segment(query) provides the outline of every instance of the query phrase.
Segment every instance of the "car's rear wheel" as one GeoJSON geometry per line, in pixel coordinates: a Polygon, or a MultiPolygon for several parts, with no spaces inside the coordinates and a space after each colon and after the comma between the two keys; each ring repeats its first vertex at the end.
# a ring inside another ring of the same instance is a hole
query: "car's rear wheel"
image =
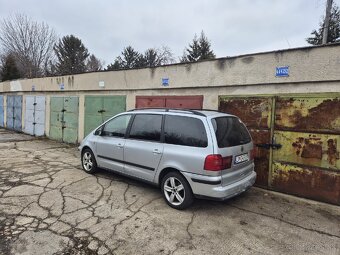
{"type": "Polygon", "coordinates": [[[89,149],[84,149],[82,153],[82,157],[81,159],[82,163],[82,167],[84,171],[91,174],[97,171],[97,164],[94,156],[92,151],[89,149]]]}
{"type": "Polygon", "coordinates": [[[168,205],[176,209],[182,210],[188,207],[192,204],[194,199],[193,196],[191,188],[188,182],[187,181],[180,173],[176,172],[170,172],[163,177],[161,185],[162,193],[164,198],[168,205]]]}

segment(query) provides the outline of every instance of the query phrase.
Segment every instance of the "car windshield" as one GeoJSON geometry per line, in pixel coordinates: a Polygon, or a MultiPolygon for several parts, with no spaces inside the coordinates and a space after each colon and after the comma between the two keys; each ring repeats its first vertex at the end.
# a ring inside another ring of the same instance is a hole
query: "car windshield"
{"type": "Polygon", "coordinates": [[[219,149],[222,148],[236,146],[244,144],[251,142],[251,137],[247,129],[243,123],[239,119],[235,117],[219,117],[211,119],[212,123],[215,133],[219,149]]]}

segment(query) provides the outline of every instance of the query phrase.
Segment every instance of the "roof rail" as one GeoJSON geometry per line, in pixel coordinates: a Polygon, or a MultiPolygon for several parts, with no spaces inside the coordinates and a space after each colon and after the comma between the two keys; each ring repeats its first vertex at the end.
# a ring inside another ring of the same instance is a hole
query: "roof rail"
{"type": "Polygon", "coordinates": [[[132,109],[127,112],[130,112],[140,110],[164,110],[165,112],[174,111],[178,111],[189,112],[196,115],[202,116],[206,116],[206,115],[202,113],[197,110],[188,109],[176,108],[169,108],[157,107],[153,107],[151,108],[140,108],[132,109]]]}

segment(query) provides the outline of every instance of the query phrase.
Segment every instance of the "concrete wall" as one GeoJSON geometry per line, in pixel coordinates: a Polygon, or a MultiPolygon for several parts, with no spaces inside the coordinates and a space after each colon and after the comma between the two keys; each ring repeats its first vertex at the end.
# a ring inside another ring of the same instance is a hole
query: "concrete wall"
{"type": "Polygon", "coordinates": [[[335,44],[330,46],[300,48],[300,49],[255,54],[207,61],[196,63],[178,64],[161,67],[119,71],[86,73],[84,74],[65,76],[13,81],[0,83],[0,92],[31,91],[33,85],[36,91],[60,91],[60,85],[64,84],[64,91],[113,90],[128,90],[185,88],[233,86],[234,87],[259,84],[263,85],[272,84],[310,82],[329,81],[340,81],[340,44],[335,44]],[[275,66],[290,66],[290,76],[279,78],[275,77],[275,66]],[[162,78],[169,78],[169,87],[166,88],[162,87],[162,78]],[[98,87],[100,80],[104,82],[105,88],[98,87]]]}
{"type": "Polygon", "coordinates": [[[127,95],[127,109],[135,108],[135,95],[204,95],[203,108],[218,109],[218,95],[248,95],[273,94],[340,93],[340,44],[324,46],[303,48],[255,54],[213,60],[196,63],[178,64],[154,68],[103,72],[97,72],[74,75],[20,80],[0,83],[0,94],[23,94],[23,115],[25,111],[25,95],[46,95],[46,132],[48,136],[50,121],[50,96],[74,95],[79,97],[79,141],[84,137],[84,101],[85,95],[127,95]],[[275,77],[275,69],[280,66],[289,66],[289,77],[275,77]],[[162,86],[162,78],[169,78],[169,87],[162,86]],[[104,83],[104,87],[99,86],[104,83]]]}

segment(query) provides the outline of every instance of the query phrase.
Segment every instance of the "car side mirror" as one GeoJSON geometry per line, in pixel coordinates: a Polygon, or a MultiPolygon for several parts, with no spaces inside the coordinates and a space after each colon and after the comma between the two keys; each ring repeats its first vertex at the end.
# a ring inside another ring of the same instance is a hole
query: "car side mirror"
{"type": "Polygon", "coordinates": [[[94,135],[99,136],[102,134],[102,128],[101,127],[97,129],[94,133],[94,135]]]}

